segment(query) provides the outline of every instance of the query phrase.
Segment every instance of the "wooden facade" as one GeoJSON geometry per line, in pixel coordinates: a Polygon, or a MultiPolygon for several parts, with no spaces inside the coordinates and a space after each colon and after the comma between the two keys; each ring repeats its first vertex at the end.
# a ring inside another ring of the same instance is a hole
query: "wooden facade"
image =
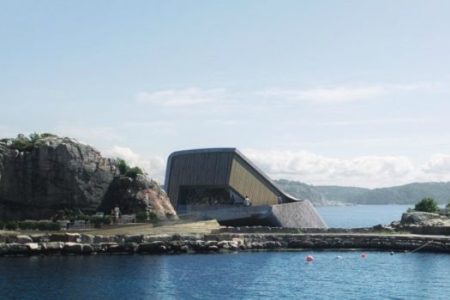
{"type": "Polygon", "coordinates": [[[228,190],[242,199],[247,195],[254,206],[261,205],[268,205],[277,204],[281,199],[284,203],[298,200],[280,190],[268,177],[235,148],[216,148],[214,149],[204,149],[180,151],[174,153],[169,157],[167,166],[165,187],[173,205],[177,209],[180,203],[180,189],[188,187],[194,188],[197,187],[210,188],[221,187],[228,190]]]}

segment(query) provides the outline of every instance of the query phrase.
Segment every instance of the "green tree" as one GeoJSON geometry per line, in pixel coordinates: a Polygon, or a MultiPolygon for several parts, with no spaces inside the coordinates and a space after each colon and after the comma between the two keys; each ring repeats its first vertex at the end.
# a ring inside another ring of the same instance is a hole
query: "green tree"
{"type": "Polygon", "coordinates": [[[143,171],[138,167],[132,167],[134,168],[129,168],[127,172],[126,171],[125,176],[130,177],[134,179],[136,179],[137,175],[142,174],[143,174],[143,171]]]}
{"type": "Polygon", "coordinates": [[[130,167],[126,162],[126,161],[120,158],[118,158],[116,159],[117,163],[117,166],[121,175],[133,178],[134,179],[136,179],[137,175],[142,174],[143,174],[143,170],[138,167],[130,167]]]}
{"type": "Polygon", "coordinates": [[[423,198],[420,202],[416,203],[415,208],[416,211],[428,212],[433,213],[438,211],[438,205],[434,199],[432,198],[423,198]]]}
{"type": "Polygon", "coordinates": [[[127,165],[126,161],[120,158],[118,158],[116,159],[117,163],[117,166],[121,175],[125,175],[127,171],[128,171],[130,167],[127,165]]]}

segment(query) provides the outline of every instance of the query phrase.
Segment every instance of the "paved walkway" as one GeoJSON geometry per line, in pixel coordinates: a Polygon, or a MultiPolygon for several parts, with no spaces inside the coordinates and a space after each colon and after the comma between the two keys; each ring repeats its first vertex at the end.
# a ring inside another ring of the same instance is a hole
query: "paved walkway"
{"type": "Polygon", "coordinates": [[[98,235],[119,235],[123,234],[136,235],[142,234],[143,235],[176,234],[209,234],[212,230],[220,228],[220,225],[214,220],[209,221],[191,222],[185,223],[171,224],[159,226],[154,226],[151,224],[134,224],[124,225],[107,228],[98,229],[83,231],[83,233],[86,233],[98,235]]]}

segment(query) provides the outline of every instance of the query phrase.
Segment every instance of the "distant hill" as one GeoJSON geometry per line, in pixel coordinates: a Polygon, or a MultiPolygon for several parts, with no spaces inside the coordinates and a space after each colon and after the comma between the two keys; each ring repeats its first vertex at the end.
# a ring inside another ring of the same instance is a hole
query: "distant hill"
{"type": "Polygon", "coordinates": [[[425,197],[431,197],[441,204],[445,204],[450,202],[450,182],[441,182],[413,183],[405,185],[392,187],[371,189],[354,187],[332,186],[316,186],[310,185],[300,182],[282,179],[275,181],[282,189],[296,197],[302,199],[308,199],[317,205],[361,204],[413,204],[425,197]]]}

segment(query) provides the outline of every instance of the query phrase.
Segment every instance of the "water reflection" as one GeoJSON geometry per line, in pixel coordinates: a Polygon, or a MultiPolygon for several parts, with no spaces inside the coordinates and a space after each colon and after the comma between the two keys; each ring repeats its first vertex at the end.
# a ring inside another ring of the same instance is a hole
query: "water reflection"
{"type": "Polygon", "coordinates": [[[159,256],[124,256],[62,257],[0,257],[0,287],[2,299],[217,299],[250,299],[273,298],[300,299],[446,299],[450,291],[450,255],[425,253],[403,254],[398,253],[391,255],[387,252],[368,252],[367,259],[361,259],[359,252],[267,252],[255,253],[159,256]],[[310,254],[315,257],[314,263],[305,264],[305,256],[310,254]]]}

